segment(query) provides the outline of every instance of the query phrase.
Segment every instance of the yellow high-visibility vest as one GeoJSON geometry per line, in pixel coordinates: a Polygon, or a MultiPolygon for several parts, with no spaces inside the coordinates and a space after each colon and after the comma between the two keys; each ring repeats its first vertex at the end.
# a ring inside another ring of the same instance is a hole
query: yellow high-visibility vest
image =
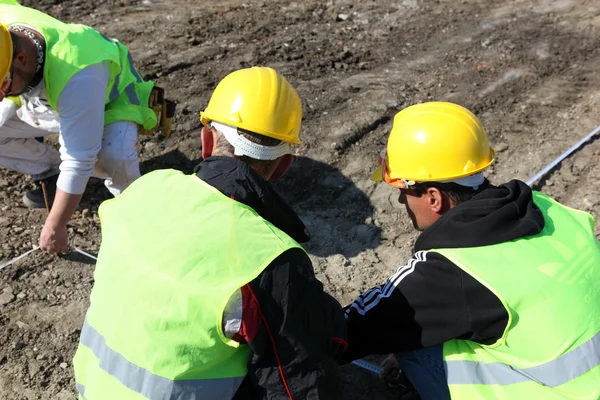
{"type": "Polygon", "coordinates": [[[248,347],[227,338],[222,331],[222,316],[228,300],[235,292],[258,276],[273,260],[289,248],[301,248],[293,239],[257,214],[253,209],[226,196],[194,175],[187,176],[175,170],[159,170],[141,177],[119,196],[101,204],[102,242],[95,273],[95,282],[78,349],[73,362],[77,387],[81,399],[91,400],[100,399],[229,399],[235,394],[246,374],[251,352],[248,347]]]}
{"type": "Polygon", "coordinates": [[[451,397],[460,400],[490,399],[513,400],[521,399],[532,400],[595,400],[600,399],[600,245],[594,234],[594,219],[590,214],[568,208],[540,193],[534,192],[534,202],[541,211],[545,220],[545,227],[539,234],[491,246],[455,249],[434,249],[487,287],[500,299],[510,317],[502,338],[492,345],[484,345],[466,340],[453,340],[444,344],[444,358],[451,397]]]}

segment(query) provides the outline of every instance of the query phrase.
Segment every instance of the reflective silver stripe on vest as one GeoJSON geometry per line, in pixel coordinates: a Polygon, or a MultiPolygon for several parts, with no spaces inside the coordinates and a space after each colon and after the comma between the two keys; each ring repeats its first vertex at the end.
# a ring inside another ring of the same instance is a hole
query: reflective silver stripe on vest
{"type": "Polygon", "coordinates": [[[76,383],[76,388],[78,392],[83,400],[87,400],[85,396],[85,386],[81,385],[83,384],[76,383]]]}
{"type": "Polygon", "coordinates": [[[135,78],[136,78],[137,82],[142,82],[142,79],[136,69],[135,70],[133,59],[130,52],[128,50],[127,54],[128,56],[128,60],[130,65],[130,69],[135,78]]]}
{"type": "MultiPolygon", "coordinates": [[[[109,95],[109,102],[111,102],[118,98],[119,94],[118,88],[120,81],[120,73],[115,76],[114,82],[109,95]]],[[[99,34],[107,41],[113,44],[118,48],[118,43],[112,40],[100,32],[98,31],[99,34]]]]}
{"type": "Polygon", "coordinates": [[[108,347],[104,337],[92,327],[85,320],[81,336],[81,344],[90,348],[98,359],[100,368],[118,380],[125,386],[151,400],[189,400],[212,399],[231,399],[245,377],[223,378],[199,380],[171,380],[157,375],[128,361],[121,355],[108,347]]]}
{"type": "Polygon", "coordinates": [[[125,88],[125,91],[131,104],[140,106],[140,102],[135,91],[135,85],[136,84],[132,83],[125,88]]]}
{"type": "Polygon", "coordinates": [[[115,79],[109,95],[109,101],[111,102],[115,100],[119,97],[119,93],[118,88],[120,81],[120,73],[115,76],[115,79]]]}
{"type": "Polygon", "coordinates": [[[448,385],[459,384],[507,385],[532,381],[548,387],[556,387],[566,383],[582,375],[592,369],[600,365],[600,331],[594,337],[572,350],[556,359],[535,367],[521,369],[502,363],[487,363],[464,360],[453,360],[445,362],[448,385]]]}
{"type": "MultiPolygon", "coordinates": [[[[125,88],[126,94],[131,104],[140,106],[140,102],[135,89],[134,83],[132,83],[125,88]]],[[[119,96],[119,92],[118,87],[120,83],[120,73],[115,76],[115,78],[109,96],[109,102],[116,100],[119,96]]],[[[130,70],[136,79],[138,83],[143,81],[141,77],[135,68],[133,63],[133,59],[129,51],[127,51],[128,58],[130,70]]],[[[102,37],[107,41],[111,42],[119,49],[120,43],[109,38],[103,34],[99,32],[102,37]]]]}

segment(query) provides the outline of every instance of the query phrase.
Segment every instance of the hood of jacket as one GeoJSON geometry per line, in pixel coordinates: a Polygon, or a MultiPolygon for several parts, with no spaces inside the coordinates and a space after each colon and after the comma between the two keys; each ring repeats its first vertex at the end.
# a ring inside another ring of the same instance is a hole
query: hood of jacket
{"type": "Polygon", "coordinates": [[[544,217],[533,201],[531,188],[521,181],[513,180],[505,184],[486,189],[471,199],[456,206],[446,213],[432,225],[422,232],[415,243],[415,251],[426,250],[434,248],[448,248],[473,247],[491,245],[537,234],[544,228],[544,217]]]}
{"type": "Polygon", "coordinates": [[[284,200],[275,192],[270,183],[261,177],[242,161],[227,156],[214,156],[205,159],[195,167],[194,171],[198,177],[227,196],[254,209],[259,215],[286,233],[299,243],[307,242],[310,238],[307,228],[298,216],[284,200]]]}

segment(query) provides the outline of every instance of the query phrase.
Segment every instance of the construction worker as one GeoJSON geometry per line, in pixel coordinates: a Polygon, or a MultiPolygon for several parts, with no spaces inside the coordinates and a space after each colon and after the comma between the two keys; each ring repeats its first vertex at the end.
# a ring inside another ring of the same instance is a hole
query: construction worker
{"type": "Polygon", "coordinates": [[[95,273],[95,283],[74,362],[75,376],[80,399],[283,399],[338,399],[340,379],[337,362],[345,348],[345,322],[340,304],[323,291],[322,285],[316,278],[309,258],[298,243],[308,240],[306,228],[299,218],[275,192],[268,181],[280,178],[293,162],[290,144],[298,144],[302,113],[300,98],[289,82],[272,68],[253,67],[236,71],[226,76],[218,85],[201,117],[204,127],[201,132],[203,161],[197,166],[195,176],[172,170],[154,171],[140,178],[121,195],[101,205],[102,241],[95,273]]]}
{"type": "Polygon", "coordinates": [[[91,175],[103,178],[109,191],[116,196],[140,175],[138,158],[135,148],[139,124],[149,130],[157,124],[156,113],[146,105],[154,84],[143,81],[133,65],[128,49],[116,40],[109,39],[90,27],[63,23],[39,11],[22,6],[15,0],[0,0],[0,166],[30,175],[45,188],[46,195],[41,188],[25,193],[23,201],[30,207],[53,206],[40,235],[40,248],[52,254],[68,249],[67,223],[78,205],[91,175]],[[59,131],[60,152],[35,138],[48,135],[59,131]]]}
{"type": "Polygon", "coordinates": [[[395,366],[402,370],[423,399],[600,399],[600,246],[594,235],[594,219],[589,214],[568,208],[516,179],[499,186],[492,186],[482,173],[493,163],[495,156],[480,120],[465,108],[451,103],[431,102],[411,106],[396,114],[387,145],[372,179],[385,182],[398,190],[399,202],[404,204],[414,227],[421,232],[414,245],[414,256],[387,281],[365,292],[345,309],[348,331],[348,349],[345,355],[345,362],[373,353],[395,353],[382,364],[385,373],[395,366]]]}

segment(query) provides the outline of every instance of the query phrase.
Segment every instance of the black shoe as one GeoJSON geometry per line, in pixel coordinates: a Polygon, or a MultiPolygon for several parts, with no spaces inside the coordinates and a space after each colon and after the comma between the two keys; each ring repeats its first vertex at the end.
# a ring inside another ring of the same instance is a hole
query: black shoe
{"type": "Polygon", "coordinates": [[[37,182],[38,187],[37,189],[26,192],[23,197],[23,201],[26,206],[30,208],[46,208],[46,204],[42,187],[42,183],[45,183],[46,195],[47,195],[48,207],[51,207],[56,193],[56,183],[59,175],[54,175],[37,182]]]}

